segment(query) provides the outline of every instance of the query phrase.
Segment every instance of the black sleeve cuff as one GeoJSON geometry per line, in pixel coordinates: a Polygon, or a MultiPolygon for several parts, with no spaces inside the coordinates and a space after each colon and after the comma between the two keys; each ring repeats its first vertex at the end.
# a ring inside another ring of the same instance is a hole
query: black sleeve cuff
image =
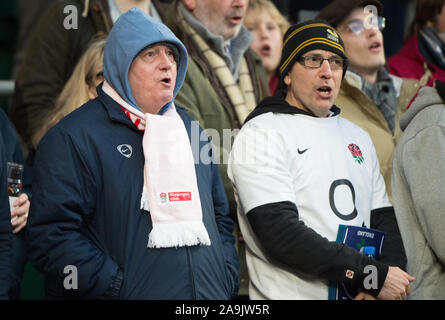
{"type": "Polygon", "coordinates": [[[407,260],[406,254],[393,207],[384,207],[386,208],[381,208],[371,211],[371,228],[385,232],[385,237],[379,261],[388,264],[388,265],[400,267],[401,269],[406,270],[407,260]]]}

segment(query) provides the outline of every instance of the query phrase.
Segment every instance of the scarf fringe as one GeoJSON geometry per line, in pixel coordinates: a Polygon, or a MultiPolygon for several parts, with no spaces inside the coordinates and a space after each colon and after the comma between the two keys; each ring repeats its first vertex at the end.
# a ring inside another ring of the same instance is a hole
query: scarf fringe
{"type": "Polygon", "coordinates": [[[147,210],[145,211],[150,211],[148,199],[146,187],[144,185],[141,198],[141,202],[140,209],[147,210]]]}
{"type": "Polygon", "coordinates": [[[159,223],[153,223],[153,228],[149,235],[149,238],[147,247],[152,248],[159,248],[174,247],[202,245],[210,246],[211,244],[209,236],[205,227],[202,221],[181,221],[183,222],[159,223]]]}

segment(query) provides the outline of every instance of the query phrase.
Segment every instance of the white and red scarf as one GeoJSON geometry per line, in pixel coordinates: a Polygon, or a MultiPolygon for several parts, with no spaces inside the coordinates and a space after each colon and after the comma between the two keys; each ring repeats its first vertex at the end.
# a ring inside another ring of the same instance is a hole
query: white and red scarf
{"type": "Polygon", "coordinates": [[[145,114],[128,104],[105,80],[102,90],[119,104],[126,114],[139,130],[144,130],[143,142],[143,150],[145,159],[144,170],[144,182],[141,199],[141,208],[150,212],[153,227],[149,235],[148,248],[158,248],[203,245],[210,245],[210,239],[202,219],[202,211],[192,151],[188,135],[183,122],[177,112],[173,103],[163,115],[145,114]]]}

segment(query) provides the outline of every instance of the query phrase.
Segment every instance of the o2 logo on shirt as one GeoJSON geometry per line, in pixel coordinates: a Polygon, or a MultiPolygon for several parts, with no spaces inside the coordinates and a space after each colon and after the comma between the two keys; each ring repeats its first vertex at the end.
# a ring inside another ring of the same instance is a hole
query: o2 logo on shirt
{"type": "Polygon", "coordinates": [[[348,221],[352,220],[356,218],[358,214],[355,203],[355,192],[354,188],[352,184],[349,180],[345,179],[338,179],[340,180],[335,180],[331,185],[329,191],[329,200],[330,206],[332,210],[336,216],[343,220],[348,221]],[[347,186],[350,189],[352,196],[353,207],[354,206],[352,213],[344,214],[339,211],[335,203],[334,195],[335,193],[336,188],[343,185],[347,186]]]}

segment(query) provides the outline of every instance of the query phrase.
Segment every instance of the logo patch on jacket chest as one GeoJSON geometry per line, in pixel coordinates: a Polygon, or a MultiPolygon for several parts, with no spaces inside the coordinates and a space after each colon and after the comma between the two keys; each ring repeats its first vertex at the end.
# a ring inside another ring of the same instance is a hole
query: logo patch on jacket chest
{"type": "Polygon", "coordinates": [[[131,157],[132,153],[133,150],[131,145],[127,144],[122,144],[117,146],[117,149],[124,157],[129,158],[131,157]]]}

